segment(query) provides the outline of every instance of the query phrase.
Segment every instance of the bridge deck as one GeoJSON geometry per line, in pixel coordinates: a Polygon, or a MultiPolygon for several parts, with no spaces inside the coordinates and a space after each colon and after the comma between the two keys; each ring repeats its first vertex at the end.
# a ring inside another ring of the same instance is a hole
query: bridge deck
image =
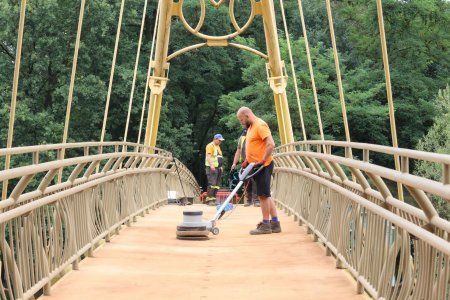
{"type": "MultiPolygon", "coordinates": [[[[260,236],[251,236],[247,233],[256,223],[260,216],[259,208],[247,207],[238,207],[230,216],[219,222],[220,234],[206,241],[180,241],[175,238],[176,225],[182,222],[182,207],[174,206],[165,206],[140,219],[129,228],[124,229],[120,234],[96,250],[93,258],[88,258],[80,263],[80,270],[70,272],[52,288],[52,295],[41,299],[96,299],[284,299],[366,299],[365,296],[355,294],[356,284],[345,271],[336,269],[334,258],[326,257],[324,248],[313,241],[304,228],[298,226],[292,219],[281,214],[283,233],[260,236]]],[[[204,211],[204,216],[212,216],[214,208],[203,206],[197,206],[204,211]]]]}

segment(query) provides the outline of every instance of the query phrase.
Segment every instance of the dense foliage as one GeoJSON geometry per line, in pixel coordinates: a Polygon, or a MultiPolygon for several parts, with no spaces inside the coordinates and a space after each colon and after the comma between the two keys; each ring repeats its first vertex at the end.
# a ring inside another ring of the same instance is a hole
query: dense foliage
{"type": "MultiPolygon", "coordinates": [[[[171,62],[168,85],[164,95],[158,146],[172,151],[193,170],[199,180],[203,180],[204,147],[218,131],[227,139],[223,146],[229,165],[240,129],[234,115],[237,108],[244,104],[251,107],[270,124],[275,136],[275,140],[279,142],[272,95],[267,84],[264,61],[252,54],[231,48],[203,48],[182,55],[171,62]]],[[[399,141],[400,147],[415,148],[419,140],[425,136],[434,123],[448,123],[448,116],[434,109],[433,100],[438,91],[449,83],[450,3],[444,0],[383,0],[399,141]]],[[[62,0],[37,0],[28,1],[14,139],[14,146],[61,142],[80,1],[62,0]]],[[[375,1],[363,0],[333,0],[333,11],[352,141],[391,145],[389,122],[375,1]]],[[[69,141],[99,140],[112,59],[120,1],[90,0],[86,4],[69,135],[69,141]]],[[[329,32],[324,1],[303,0],[304,8],[324,129],[327,139],[345,140],[329,32]]],[[[126,3],[111,100],[106,140],[119,140],[123,138],[143,5],[143,0],[127,0],[126,3]]],[[[2,0],[0,4],[0,146],[5,147],[15,56],[20,0],[2,0]]],[[[285,5],[308,140],[318,137],[317,121],[298,10],[297,1],[288,0],[285,5]]],[[[138,130],[156,9],[156,1],[150,1],[146,16],[145,32],[129,133],[129,141],[136,141],[138,130]]],[[[209,34],[222,34],[233,31],[228,16],[228,8],[224,5],[217,10],[209,7],[205,25],[202,31],[209,34]]],[[[169,53],[197,42],[184,28],[179,20],[174,18],[169,53]]],[[[265,52],[264,34],[261,21],[259,17],[239,41],[265,52]]],[[[295,93],[291,79],[287,89],[296,140],[302,138],[295,93]]],[[[193,23],[198,19],[198,1],[185,1],[184,15],[193,23]]],[[[289,63],[279,10],[279,2],[275,1],[281,48],[284,60],[289,63]]],[[[238,20],[242,21],[248,13],[248,1],[238,1],[238,20]]],[[[379,163],[392,164],[379,158],[379,163]]]]}
{"type": "MultiPolygon", "coordinates": [[[[436,114],[435,123],[428,132],[427,135],[420,140],[417,147],[419,150],[444,154],[450,154],[450,89],[448,85],[445,90],[440,90],[433,104],[434,104],[436,114]]],[[[442,167],[438,164],[427,162],[417,162],[415,174],[438,181],[442,181],[442,167]]],[[[438,197],[432,196],[431,201],[441,217],[444,217],[448,220],[450,220],[450,208],[446,200],[438,197]]]]}

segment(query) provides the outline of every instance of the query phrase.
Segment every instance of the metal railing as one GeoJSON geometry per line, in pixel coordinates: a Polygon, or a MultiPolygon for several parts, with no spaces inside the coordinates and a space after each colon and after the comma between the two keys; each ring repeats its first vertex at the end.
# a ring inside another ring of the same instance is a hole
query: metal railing
{"type": "Polygon", "coordinates": [[[122,225],[135,221],[138,216],[167,202],[167,190],[176,190],[178,195],[198,198],[200,191],[194,177],[186,167],[174,159],[170,153],[163,150],[130,143],[87,143],[65,144],[0,149],[0,157],[6,155],[14,156],[32,154],[33,164],[0,171],[0,182],[9,181],[9,188],[6,199],[0,202],[0,267],[1,271],[0,294],[1,299],[30,299],[43,288],[43,294],[50,294],[51,281],[72,265],[72,269],[77,269],[80,258],[92,255],[93,250],[102,240],[109,241],[112,234],[118,233],[122,225]],[[39,163],[39,153],[79,148],[83,149],[83,156],[60,159],[39,163]],[[89,148],[102,148],[112,147],[112,153],[90,154],[89,148]],[[55,180],[61,169],[64,176],[62,181],[55,180]],[[131,146],[134,152],[126,152],[131,146]],[[176,171],[175,160],[180,170],[176,171]]]}
{"type": "Polygon", "coordinates": [[[338,268],[347,268],[357,281],[357,292],[361,294],[364,290],[375,299],[444,299],[449,296],[450,262],[450,245],[449,240],[450,222],[440,217],[429,199],[428,194],[450,201],[450,185],[448,175],[450,163],[450,155],[445,155],[359,143],[324,141],[310,141],[290,144],[277,148],[274,158],[276,168],[274,172],[274,196],[278,205],[298,219],[300,225],[305,224],[316,241],[320,240],[325,246],[327,255],[335,254],[338,268]],[[433,162],[442,165],[443,178],[442,183],[410,174],[407,166],[410,159],[433,162]],[[401,172],[369,162],[369,152],[375,152],[400,157],[403,164],[401,172]],[[387,181],[403,184],[419,208],[394,198],[387,181]],[[363,152],[363,161],[353,160],[349,154],[354,148],[363,152]],[[342,156],[332,154],[336,147],[343,148],[342,156]]]}

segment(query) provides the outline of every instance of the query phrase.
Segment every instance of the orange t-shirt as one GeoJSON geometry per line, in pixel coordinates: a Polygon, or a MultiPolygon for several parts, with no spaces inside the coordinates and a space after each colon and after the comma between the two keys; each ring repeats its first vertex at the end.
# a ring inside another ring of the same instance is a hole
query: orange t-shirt
{"type": "MultiPolygon", "coordinates": [[[[255,122],[248,128],[246,140],[246,159],[251,163],[255,163],[261,161],[263,157],[266,150],[265,141],[264,141],[267,137],[271,136],[271,132],[266,122],[259,118],[257,118],[255,122]]],[[[265,165],[266,166],[270,164],[273,158],[271,154],[267,159],[265,165]]]]}

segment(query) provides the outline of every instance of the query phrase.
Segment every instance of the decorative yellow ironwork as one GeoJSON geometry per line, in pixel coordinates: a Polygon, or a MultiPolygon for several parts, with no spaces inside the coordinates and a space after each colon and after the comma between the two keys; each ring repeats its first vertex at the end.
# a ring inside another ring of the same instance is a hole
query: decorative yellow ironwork
{"type": "MultiPolygon", "coordinates": [[[[284,63],[281,59],[279,47],[273,0],[249,0],[250,14],[244,25],[240,26],[236,20],[235,9],[235,0],[229,0],[229,18],[235,31],[226,35],[212,36],[201,32],[206,16],[206,0],[199,0],[200,10],[200,17],[194,28],[185,18],[183,11],[184,0],[175,1],[171,0],[159,0],[160,14],[158,20],[158,32],[156,42],[155,57],[151,64],[151,77],[149,81],[149,87],[152,93],[150,97],[150,104],[144,145],[151,146],[156,145],[156,140],[162,96],[168,80],[168,62],[174,58],[186,52],[204,47],[223,47],[230,46],[253,53],[265,59],[267,63],[268,82],[273,91],[277,117],[282,144],[294,142],[292,128],[286,93],[287,75],[284,63]],[[247,46],[230,41],[247,30],[259,14],[263,20],[267,49],[267,54],[247,46]],[[172,17],[178,17],[187,31],[205,41],[177,50],[168,56],[168,49],[172,17]]],[[[226,2],[224,1],[209,0],[210,4],[216,9],[226,2]]]]}
{"type": "Polygon", "coordinates": [[[220,7],[224,2],[224,0],[221,0],[217,2],[213,0],[209,0],[209,1],[216,9],[220,7]]]}
{"type": "MultiPolygon", "coordinates": [[[[244,26],[240,27],[236,20],[234,6],[235,0],[230,0],[229,7],[229,14],[231,22],[233,26],[236,31],[232,33],[226,35],[218,36],[213,36],[201,33],[200,31],[203,26],[206,15],[206,9],[205,0],[200,0],[200,18],[195,28],[192,27],[187,21],[184,16],[183,9],[184,0],[181,0],[177,3],[173,3],[172,16],[178,16],[184,26],[189,32],[198,37],[205,40],[228,40],[233,38],[239,35],[249,28],[253,21],[256,15],[260,14],[260,9],[258,9],[261,2],[257,2],[254,0],[250,0],[250,6],[251,10],[250,15],[244,26]]],[[[221,0],[217,6],[214,4],[212,5],[217,8],[219,6],[225,1],[221,0]]],[[[211,3],[216,3],[214,0],[210,0],[211,3]]]]}
{"type": "Polygon", "coordinates": [[[274,92],[276,94],[282,94],[285,90],[287,85],[287,81],[288,77],[286,69],[284,62],[282,62],[282,65],[281,76],[274,76],[269,64],[267,62],[266,67],[266,71],[268,82],[271,88],[274,92]]]}

